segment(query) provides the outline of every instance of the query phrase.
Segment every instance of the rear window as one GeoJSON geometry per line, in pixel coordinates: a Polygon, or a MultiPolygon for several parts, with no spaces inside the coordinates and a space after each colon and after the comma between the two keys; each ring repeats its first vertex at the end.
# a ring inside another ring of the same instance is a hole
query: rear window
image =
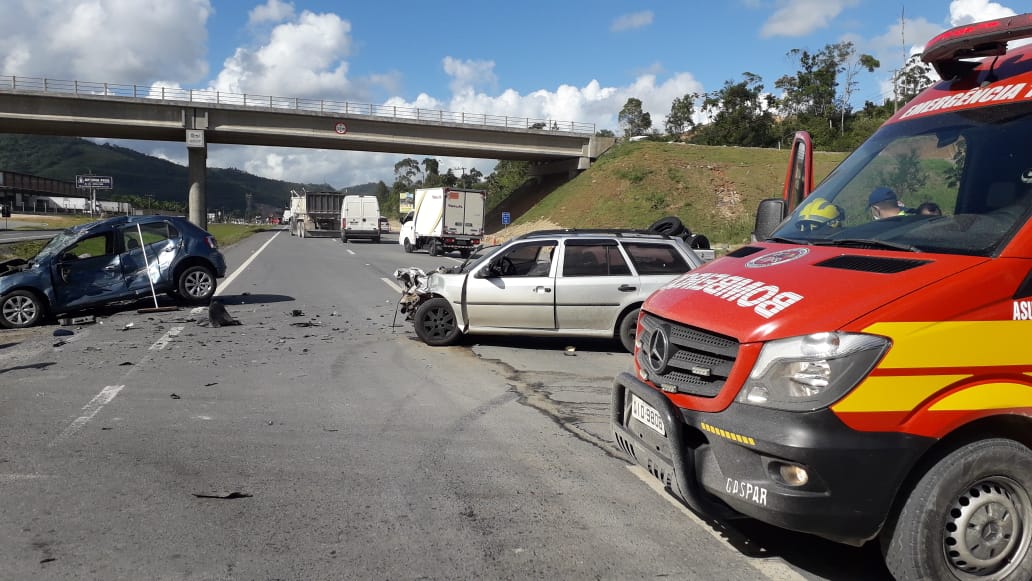
{"type": "Polygon", "coordinates": [[[654,244],[639,242],[624,242],[622,243],[639,275],[670,274],[684,273],[690,270],[690,266],[675,248],[668,244],[654,244]]]}

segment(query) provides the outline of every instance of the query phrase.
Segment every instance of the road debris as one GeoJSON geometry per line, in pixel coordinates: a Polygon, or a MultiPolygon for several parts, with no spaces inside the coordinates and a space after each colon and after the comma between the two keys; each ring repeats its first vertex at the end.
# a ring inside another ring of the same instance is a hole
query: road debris
{"type": "Polygon", "coordinates": [[[253,494],[236,491],[230,492],[220,492],[207,494],[203,493],[192,493],[193,496],[198,498],[217,499],[232,499],[249,498],[253,496],[253,494]]]}

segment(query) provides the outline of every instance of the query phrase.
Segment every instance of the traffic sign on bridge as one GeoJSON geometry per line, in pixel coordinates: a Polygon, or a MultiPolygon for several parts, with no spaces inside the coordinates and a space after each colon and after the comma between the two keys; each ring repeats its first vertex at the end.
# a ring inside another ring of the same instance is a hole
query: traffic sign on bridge
{"type": "Polygon", "coordinates": [[[113,178],[110,176],[86,175],[76,175],[76,189],[113,189],[113,178]]]}

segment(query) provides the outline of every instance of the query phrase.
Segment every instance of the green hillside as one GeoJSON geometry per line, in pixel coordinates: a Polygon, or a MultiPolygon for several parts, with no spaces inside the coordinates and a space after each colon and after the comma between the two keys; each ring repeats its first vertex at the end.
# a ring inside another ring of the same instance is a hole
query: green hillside
{"type": "MultiPolygon", "coordinates": [[[[103,199],[119,195],[153,196],[157,200],[186,202],[188,195],[188,172],[186,167],[130,149],[108,144],[100,145],[82,138],[8,134],[0,136],[0,169],[73,182],[76,175],[91,172],[97,175],[112,176],[115,188],[110,191],[99,191],[97,196],[103,199]]],[[[325,184],[302,184],[262,178],[239,170],[208,167],[206,179],[207,206],[212,210],[243,211],[246,206],[246,193],[253,193],[252,204],[256,209],[278,210],[288,206],[290,189],[329,190],[335,189],[325,184]]],[[[355,193],[374,193],[375,183],[349,188],[355,193]]]]}
{"type": "MultiPolygon", "coordinates": [[[[693,232],[703,234],[713,242],[735,244],[747,241],[754,224],[754,214],[760,200],[766,197],[780,196],[788,161],[789,150],[707,146],[642,141],[617,145],[579,176],[561,186],[514,222],[518,224],[545,219],[566,228],[612,227],[645,228],[660,218],[670,215],[678,216],[693,232]]],[[[819,181],[844,159],[845,153],[815,152],[815,179],[819,181]]]]}

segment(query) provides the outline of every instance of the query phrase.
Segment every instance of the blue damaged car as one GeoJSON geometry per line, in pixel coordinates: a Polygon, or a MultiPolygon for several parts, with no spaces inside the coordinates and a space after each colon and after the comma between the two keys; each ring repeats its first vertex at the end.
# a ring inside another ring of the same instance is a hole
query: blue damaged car
{"type": "Polygon", "coordinates": [[[69,228],[56,236],[31,260],[15,259],[0,264],[0,326],[11,329],[34,326],[49,317],[146,297],[154,293],[165,293],[192,304],[206,304],[216,291],[217,279],[225,276],[226,264],[213,236],[184,218],[154,215],[150,216],[121,216],[69,228]]]}

